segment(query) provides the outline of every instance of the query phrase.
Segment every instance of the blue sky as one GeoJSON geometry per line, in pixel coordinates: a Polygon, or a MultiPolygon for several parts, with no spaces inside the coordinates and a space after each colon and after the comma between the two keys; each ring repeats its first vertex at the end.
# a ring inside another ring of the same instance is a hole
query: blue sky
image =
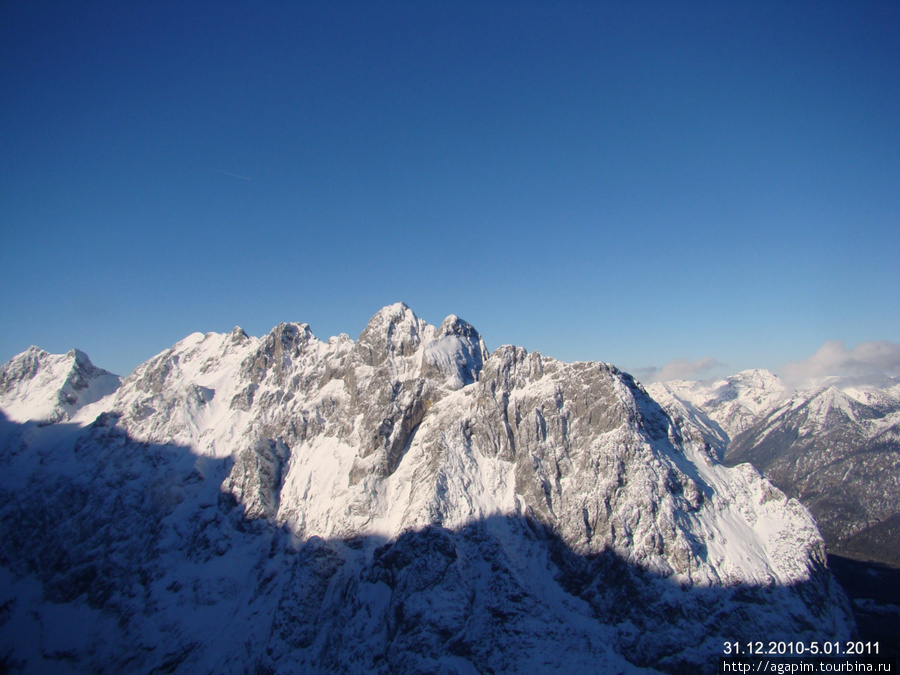
{"type": "Polygon", "coordinates": [[[81,348],[99,365],[123,374],[193,331],[228,331],[236,324],[259,336],[281,321],[304,321],[321,339],[344,331],[355,338],[379,307],[402,300],[431,324],[454,312],[477,327],[491,349],[510,342],[566,360],[602,360],[649,375],[669,362],[693,364],[702,376],[804,360],[828,341],[900,343],[900,4],[861,2],[418,3],[36,2],[0,4],[0,362],[34,344],[55,353],[81,348]]]}

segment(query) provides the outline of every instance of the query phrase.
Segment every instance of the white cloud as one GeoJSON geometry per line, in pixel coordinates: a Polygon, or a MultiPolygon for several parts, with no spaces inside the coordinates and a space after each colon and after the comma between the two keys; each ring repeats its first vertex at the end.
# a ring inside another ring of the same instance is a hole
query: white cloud
{"type": "Polygon", "coordinates": [[[863,342],[848,350],[843,341],[827,341],[812,356],[804,360],[787,364],[782,370],[782,379],[792,388],[803,388],[814,385],[828,377],[839,376],[862,378],[881,375],[900,376],[900,344],[884,341],[863,342]]]}
{"type": "Polygon", "coordinates": [[[691,361],[683,359],[676,359],[666,364],[662,368],[654,366],[636,369],[633,374],[644,384],[674,380],[689,380],[702,379],[702,375],[722,366],[726,365],[711,357],[707,357],[691,361]]]}

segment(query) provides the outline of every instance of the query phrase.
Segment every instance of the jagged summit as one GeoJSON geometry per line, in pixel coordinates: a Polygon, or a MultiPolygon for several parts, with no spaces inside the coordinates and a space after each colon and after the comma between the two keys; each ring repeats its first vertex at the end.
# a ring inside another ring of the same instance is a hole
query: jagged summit
{"type": "Polygon", "coordinates": [[[239,326],[235,326],[231,331],[230,335],[233,341],[238,342],[242,341],[250,336],[239,326]]]}
{"type": "Polygon", "coordinates": [[[75,348],[62,355],[53,355],[35,346],[32,346],[0,367],[0,406],[12,420],[51,423],[68,419],[82,407],[94,402],[115,391],[121,381],[119,377],[95,366],[84,352],[75,348]]]}
{"type": "Polygon", "coordinates": [[[408,356],[417,351],[428,325],[420,319],[402,302],[384,308],[373,316],[358,338],[357,343],[367,363],[374,366],[393,356],[408,356]]]}
{"type": "Polygon", "coordinates": [[[647,666],[673,672],[716,662],[723,641],[786,636],[793,640],[850,635],[846,602],[824,567],[822,540],[810,515],[748,466],[728,469],[714,461],[630,376],[605,363],[566,363],[508,344],[489,354],[477,330],[454,314],[432,327],[400,302],[377,312],[355,342],[344,335],[321,342],[304,323],[282,323],[264,337],[196,332],[141,365],[109,397],[73,413],[68,436],[44,426],[0,447],[0,538],[13,543],[0,561],[0,606],[15,606],[15,616],[0,627],[0,650],[35,667],[58,657],[87,670],[222,672],[301,670],[305,672],[499,672],[600,670],[620,672],[647,666]],[[58,644],[16,644],[9,630],[47,636],[54,604],[77,615],[81,639],[58,644]],[[62,534],[52,540],[20,523],[46,523],[62,534]],[[71,539],[63,564],[56,547],[71,539]]]}
{"type": "Polygon", "coordinates": [[[427,324],[418,318],[414,312],[404,303],[398,302],[382,308],[370,318],[362,334],[384,332],[392,332],[398,327],[404,328],[407,333],[415,334],[424,329],[427,324]]]}

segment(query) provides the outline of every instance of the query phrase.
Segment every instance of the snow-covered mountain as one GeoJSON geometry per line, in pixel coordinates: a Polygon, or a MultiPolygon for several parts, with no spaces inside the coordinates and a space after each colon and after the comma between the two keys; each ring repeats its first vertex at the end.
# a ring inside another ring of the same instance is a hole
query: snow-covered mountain
{"type": "Polygon", "coordinates": [[[725,456],[726,463],[751,462],[779,487],[808,506],[816,518],[832,552],[866,560],[874,560],[900,566],[900,387],[875,388],[837,383],[814,391],[797,394],[766,412],[756,423],[733,440],[725,456]]]}
{"type": "Polygon", "coordinates": [[[715,670],[723,641],[844,639],[853,628],[848,603],[826,568],[823,541],[809,513],[747,465],[729,469],[712,459],[702,439],[688,437],[630,376],[605,363],[564,363],[508,345],[489,354],[477,330],[453,315],[435,328],[400,303],[379,311],[355,342],[343,334],[320,342],[305,324],[282,324],[261,339],[243,333],[192,335],[137,368],[114,392],[42,427],[22,422],[23,401],[4,423],[8,431],[0,460],[0,660],[12,671],[47,672],[52,668],[91,672],[606,672],[715,670]]]}
{"type": "Polygon", "coordinates": [[[68,419],[83,406],[96,401],[115,391],[120,383],[120,378],[93,365],[87,355],[75,348],[64,355],[53,355],[33,346],[0,367],[0,407],[10,420],[18,422],[32,421],[43,423],[51,423],[68,419]]]}
{"type": "Polygon", "coordinates": [[[778,487],[811,509],[832,553],[900,565],[900,382],[890,377],[863,380],[845,377],[829,377],[812,388],[791,393],[769,371],[746,371],[712,384],[683,381],[650,384],[648,391],[681,425],[687,434],[703,440],[728,465],[750,462],[778,487]]]}
{"type": "Polygon", "coordinates": [[[752,425],[760,415],[785,397],[788,391],[776,376],[767,370],[746,370],[721,380],[710,383],[699,381],[677,380],[650,384],[647,389],[653,398],[709,442],[721,456],[731,439],[752,425]]]}

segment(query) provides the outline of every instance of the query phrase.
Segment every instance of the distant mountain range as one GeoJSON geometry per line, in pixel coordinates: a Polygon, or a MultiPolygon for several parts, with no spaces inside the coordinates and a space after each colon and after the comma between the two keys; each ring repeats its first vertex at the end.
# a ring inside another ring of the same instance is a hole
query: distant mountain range
{"type": "Polygon", "coordinates": [[[0,660],[0,669],[12,672],[367,672],[380,673],[581,672],[716,672],[724,642],[842,640],[854,634],[850,603],[826,567],[825,543],[809,511],[746,463],[730,468],[720,463],[785,406],[776,381],[763,373],[742,374],[711,398],[681,396],[674,384],[659,394],[663,407],[628,375],[605,363],[564,363],[509,345],[489,353],[476,329],[456,316],[431,327],[401,303],[379,310],[356,341],[343,334],[320,342],[306,324],[282,323],[261,339],[237,329],[227,334],[192,334],[121,379],[95,367],[78,350],[56,357],[33,347],[0,368],[0,660]]]}
{"type": "Polygon", "coordinates": [[[728,466],[749,461],[786,494],[799,500],[812,511],[832,553],[900,566],[900,382],[890,377],[864,383],[850,378],[831,378],[813,389],[789,392],[777,378],[767,371],[752,370],[712,383],[678,381],[649,385],[648,390],[689,432],[703,439],[728,466]]]}

